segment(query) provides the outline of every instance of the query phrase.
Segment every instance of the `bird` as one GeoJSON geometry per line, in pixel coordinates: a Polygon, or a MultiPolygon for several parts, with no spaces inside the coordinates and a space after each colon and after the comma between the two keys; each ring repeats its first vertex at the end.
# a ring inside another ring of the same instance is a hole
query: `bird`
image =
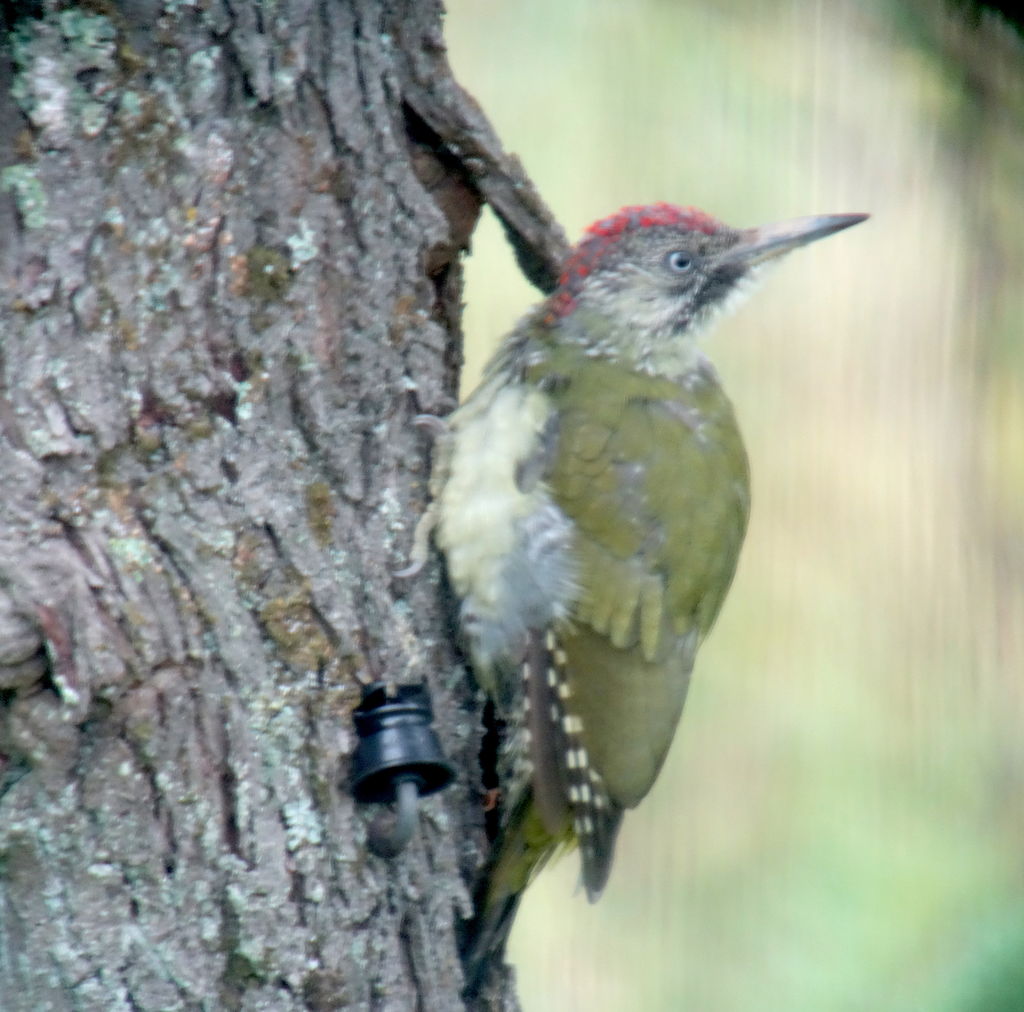
{"type": "Polygon", "coordinates": [[[648,794],[663,764],[684,705],[697,650],[717,617],[736,570],[750,510],[749,466],[736,415],[699,339],[779,256],[864,221],[867,214],[816,215],[750,228],[733,228],[697,208],[659,203],[626,207],[592,224],[567,256],[555,289],[504,338],[475,392],[446,419],[435,446],[430,506],[422,524],[442,553],[458,607],[458,624],[476,681],[485,692],[504,731],[498,763],[500,822],[465,937],[463,960],[467,991],[477,990],[503,949],[524,889],[553,853],[576,846],[580,853],[582,885],[592,903],[607,885],[622,817],[648,794]]]}

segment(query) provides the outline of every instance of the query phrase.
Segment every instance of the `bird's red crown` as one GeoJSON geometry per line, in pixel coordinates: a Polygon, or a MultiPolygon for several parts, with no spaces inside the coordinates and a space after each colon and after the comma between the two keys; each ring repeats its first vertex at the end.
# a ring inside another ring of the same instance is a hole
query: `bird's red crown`
{"type": "Polygon", "coordinates": [[[640,229],[659,226],[674,226],[711,235],[720,226],[718,220],[694,207],[681,207],[663,202],[653,204],[624,207],[611,216],[599,220],[587,228],[583,237],[568,257],[559,280],[558,288],[551,298],[549,318],[563,317],[575,308],[576,298],[585,280],[601,261],[609,249],[624,235],[640,229]]]}

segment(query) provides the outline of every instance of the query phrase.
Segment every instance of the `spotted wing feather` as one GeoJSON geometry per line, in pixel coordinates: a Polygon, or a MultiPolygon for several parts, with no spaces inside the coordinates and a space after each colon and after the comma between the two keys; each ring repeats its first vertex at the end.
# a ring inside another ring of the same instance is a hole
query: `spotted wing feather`
{"type": "Polygon", "coordinates": [[[563,836],[569,826],[581,853],[583,883],[591,900],[595,900],[605,886],[612,864],[615,841],[623,810],[612,801],[598,772],[593,768],[582,735],[582,720],[574,710],[565,652],[559,644],[557,633],[550,629],[533,637],[526,665],[529,735],[534,801],[548,830],[555,839],[563,836]]]}

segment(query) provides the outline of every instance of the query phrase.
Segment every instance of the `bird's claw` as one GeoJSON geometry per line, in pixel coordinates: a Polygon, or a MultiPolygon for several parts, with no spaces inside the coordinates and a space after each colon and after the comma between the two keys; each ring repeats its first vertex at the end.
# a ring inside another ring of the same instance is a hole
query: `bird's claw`
{"type": "MultiPolygon", "coordinates": [[[[429,541],[431,534],[439,519],[439,513],[435,493],[433,500],[416,525],[409,563],[401,569],[394,571],[393,576],[397,579],[410,579],[419,574],[426,564],[429,554],[429,541]]],[[[449,427],[444,418],[430,414],[419,414],[413,417],[413,425],[425,431],[435,439],[439,439],[448,435],[449,427]]],[[[431,483],[432,491],[436,492],[435,485],[437,477],[436,471],[431,483]]]]}
{"type": "Polygon", "coordinates": [[[430,414],[418,414],[413,419],[413,424],[417,427],[427,432],[435,438],[443,436],[448,433],[448,425],[444,418],[430,414]]]}

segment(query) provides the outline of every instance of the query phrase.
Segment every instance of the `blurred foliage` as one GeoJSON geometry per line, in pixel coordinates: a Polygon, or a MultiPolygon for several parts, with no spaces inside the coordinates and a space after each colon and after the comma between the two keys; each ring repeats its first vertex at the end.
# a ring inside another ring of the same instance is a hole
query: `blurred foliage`
{"type": "MultiPolygon", "coordinates": [[[[796,255],[707,342],[744,424],[754,474],[753,520],[739,574],[718,626],[703,649],[677,742],[655,791],[626,821],[610,888],[595,908],[576,889],[576,858],[564,859],[532,886],[511,943],[525,1010],[920,1010],[1002,1012],[1024,1008],[1024,64],[1020,38],[991,16],[966,20],[939,3],[622,0],[449,0],[448,36],[453,64],[572,233],[622,204],[661,200],[698,205],[737,226],[806,213],[870,210],[871,222],[796,255]]],[[[495,224],[484,222],[468,263],[467,383],[535,294],[522,280],[495,224]]]]}

